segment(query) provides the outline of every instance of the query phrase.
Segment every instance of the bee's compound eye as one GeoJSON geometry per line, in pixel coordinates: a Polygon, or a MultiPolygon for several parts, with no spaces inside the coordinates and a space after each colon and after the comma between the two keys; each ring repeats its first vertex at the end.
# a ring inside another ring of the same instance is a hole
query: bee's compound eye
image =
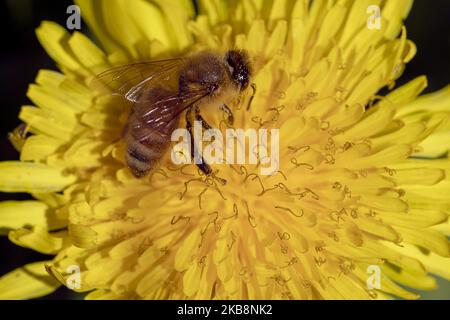
{"type": "Polygon", "coordinates": [[[250,69],[247,55],[243,52],[234,50],[230,50],[226,55],[226,61],[228,65],[233,81],[237,87],[241,90],[243,90],[248,87],[250,74],[250,69]]]}

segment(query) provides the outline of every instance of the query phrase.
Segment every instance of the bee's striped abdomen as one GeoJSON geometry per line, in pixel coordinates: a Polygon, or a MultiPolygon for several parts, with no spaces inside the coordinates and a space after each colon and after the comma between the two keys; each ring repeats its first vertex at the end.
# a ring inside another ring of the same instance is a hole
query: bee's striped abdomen
{"type": "Polygon", "coordinates": [[[178,127],[179,119],[175,105],[170,108],[164,104],[158,105],[151,108],[146,108],[143,105],[137,104],[134,110],[130,115],[129,121],[125,131],[126,153],[126,161],[129,168],[136,177],[142,177],[154,169],[158,162],[164,155],[171,142],[171,133],[178,127]]]}
{"type": "Polygon", "coordinates": [[[147,91],[133,107],[125,132],[126,152],[125,158],[128,166],[132,172],[137,177],[141,177],[145,175],[155,168],[159,160],[163,157],[171,142],[171,134],[178,126],[181,101],[173,92],[160,88],[152,88],[147,91]]]}

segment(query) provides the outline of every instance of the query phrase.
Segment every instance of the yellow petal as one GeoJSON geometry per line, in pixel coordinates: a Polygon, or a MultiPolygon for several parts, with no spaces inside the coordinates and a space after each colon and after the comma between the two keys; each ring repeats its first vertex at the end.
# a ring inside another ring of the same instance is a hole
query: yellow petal
{"type": "Polygon", "coordinates": [[[420,151],[417,155],[418,157],[422,156],[432,158],[438,158],[446,155],[450,150],[450,143],[449,139],[450,131],[446,131],[442,132],[435,132],[419,144],[420,151]]]}
{"type": "Polygon", "coordinates": [[[53,22],[44,21],[36,31],[37,36],[41,44],[45,49],[49,55],[51,57],[60,65],[71,70],[78,71],[83,73],[82,67],[74,57],[70,54],[70,50],[67,50],[67,42],[69,38],[69,34],[64,28],[53,22]]]}
{"type": "Polygon", "coordinates": [[[170,271],[166,268],[160,265],[156,265],[155,267],[150,270],[140,279],[139,283],[136,288],[136,292],[142,297],[144,297],[155,292],[155,288],[159,288],[170,275],[170,271]]]}
{"type": "Polygon", "coordinates": [[[420,111],[430,112],[449,111],[448,106],[450,99],[450,85],[440,90],[429,94],[424,95],[413,101],[409,103],[403,108],[398,112],[398,116],[400,116],[400,118],[405,115],[419,112],[420,111]]]}
{"type": "Polygon", "coordinates": [[[450,221],[448,220],[445,222],[440,224],[434,225],[431,229],[438,231],[448,237],[450,236],[450,221]]]}
{"type": "Polygon", "coordinates": [[[50,211],[48,205],[39,201],[7,201],[3,202],[0,202],[0,228],[13,229],[18,229],[24,227],[44,227],[49,230],[64,227],[65,222],[56,218],[50,211]]]}
{"type": "Polygon", "coordinates": [[[407,16],[412,7],[413,0],[401,0],[399,1],[390,1],[386,2],[382,12],[383,16],[388,22],[388,27],[386,31],[385,37],[389,39],[394,39],[399,33],[403,23],[403,19],[407,16]]]}
{"type": "MultiPolygon", "coordinates": [[[[63,74],[52,70],[40,70],[36,79],[36,83],[40,86],[45,93],[51,92],[51,96],[47,95],[46,99],[57,99],[58,101],[54,110],[58,112],[58,103],[62,104],[70,110],[63,110],[68,111],[73,110],[73,114],[84,110],[90,109],[93,101],[94,93],[81,82],[63,74]]],[[[43,101],[42,108],[49,108],[47,101],[43,101]]]]}
{"type": "Polygon", "coordinates": [[[96,265],[91,265],[82,278],[81,284],[84,287],[83,290],[87,290],[89,288],[100,288],[106,286],[122,272],[123,265],[123,261],[119,260],[112,259],[108,257],[97,260],[96,265]]]}
{"type": "Polygon", "coordinates": [[[64,154],[64,161],[62,162],[65,166],[69,166],[85,168],[95,167],[101,164],[101,152],[106,148],[107,144],[103,141],[100,140],[86,139],[81,138],[72,143],[72,144],[67,150],[64,154]]]}
{"type": "Polygon", "coordinates": [[[446,257],[450,257],[450,243],[448,239],[443,235],[439,232],[433,230],[427,229],[412,229],[401,227],[394,227],[402,236],[405,242],[417,245],[425,249],[430,250],[436,253],[441,256],[446,257]]]}
{"type": "Polygon", "coordinates": [[[433,168],[414,168],[416,169],[395,170],[395,178],[399,185],[406,184],[433,185],[438,183],[445,178],[445,171],[441,169],[433,168]]]}
{"type": "Polygon", "coordinates": [[[39,135],[34,135],[29,137],[26,141],[23,147],[20,157],[20,161],[35,161],[44,160],[48,156],[56,152],[61,146],[62,142],[54,138],[44,135],[37,134],[39,135]]]}
{"type": "Polygon", "coordinates": [[[275,28],[268,40],[265,44],[265,56],[268,57],[272,57],[276,52],[282,48],[285,42],[287,31],[288,26],[286,21],[281,21],[277,23],[275,28]]]}
{"type": "Polygon", "coordinates": [[[378,214],[383,221],[391,225],[397,226],[401,226],[411,228],[424,228],[433,226],[442,222],[446,221],[448,216],[443,212],[435,210],[418,210],[410,209],[407,213],[387,212],[380,211],[378,214]]]}
{"type": "Polygon", "coordinates": [[[366,166],[388,165],[397,163],[398,162],[403,161],[408,158],[412,154],[412,150],[411,146],[402,144],[404,145],[394,145],[381,151],[369,156],[355,160],[355,163],[351,166],[354,168],[360,168],[366,166]]]}
{"type": "Polygon", "coordinates": [[[440,183],[428,186],[412,185],[404,185],[403,188],[405,192],[405,198],[409,203],[411,208],[417,209],[436,210],[448,211],[450,208],[450,202],[448,198],[448,194],[450,194],[450,181],[446,180],[440,181],[440,183]]]}
{"type": "Polygon", "coordinates": [[[80,248],[90,248],[97,244],[97,232],[90,228],[89,227],[77,224],[70,224],[69,227],[69,234],[74,245],[80,248]]]}
{"type": "Polygon", "coordinates": [[[426,129],[426,125],[421,122],[417,122],[413,123],[410,123],[403,126],[399,129],[393,132],[389,132],[385,134],[381,134],[373,138],[370,138],[371,143],[374,150],[379,150],[387,147],[392,144],[392,141],[402,144],[410,144],[416,142],[420,140],[422,135],[426,129]]]}
{"type": "Polygon", "coordinates": [[[92,75],[96,75],[103,71],[105,66],[107,63],[105,54],[86,37],[86,36],[79,32],[74,32],[68,41],[68,43],[73,53],[80,62],[92,75]]]}
{"type": "Polygon", "coordinates": [[[416,246],[409,244],[404,243],[400,246],[398,246],[387,244],[386,245],[390,246],[392,249],[397,251],[404,255],[418,259],[425,266],[428,271],[438,275],[445,278],[445,279],[450,280],[450,258],[440,256],[430,251],[426,252],[419,250],[416,246]]]}
{"type": "Polygon", "coordinates": [[[183,290],[186,295],[186,296],[190,297],[196,293],[199,289],[200,285],[201,273],[201,268],[198,263],[195,263],[187,269],[183,276],[183,290]]]}
{"type": "Polygon", "coordinates": [[[402,113],[407,112],[410,107],[410,103],[426,88],[428,84],[426,76],[421,76],[412,80],[406,84],[396,89],[390,93],[379,102],[379,105],[383,106],[389,104],[394,105],[396,109],[396,116],[401,116],[402,113]]]}
{"type": "Polygon", "coordinates": [[[31,299],[41,297],[49,294],[55,291],[60,285],[57,281],[46,272],[45,265],[47,261],[28,264],[5,275],[0,278],[0,299],[8,300],[31,299]]]}
{"type": "Polygon", "coordinates": [[[169,47],[173,44],[173,40],[172,36],[169,32],[166,23],[165,18],[161,9],[153,3],[139,0],[129,2],[130,11],[130,15],[133,21],[141,32],[150,40],[156,40],[160,42],[162,46],[169,47]]]}
{"type": "Polygon", "coordinates": [[[391,121],[395,112],[393,107],[385,106],[384,107],[374,108],[366,114],[364,118],[359,121],[358,123],[342,134],[337,136],[337,141],[343,142],[350,141],[356,141],[356,140],[375,135],[384,129],[391,121]]]}
{"type": "Polygon", "coordinates": [[[200,242],[200,232],[193,231],[184,239],[182,244],[178,250],[175,256],[175,269],[180,272],[186,270],[189,266],[192,257],[195,253],[198,246],[200,242]]]}
{"type": "Polygon", "coordinates": [[[414,274],[410,273],[404,269],[399,269],[394,266],[385,264],[381,266],[382,273],[386,275],[395,281],[412,288],[415,288],[423,290],[431,290],[437,288],[436,280],[432,277],[427,275],[422,275],[414,274]]]}
{"type": "Polygon", "coordinates": [[[0,190],[4,192],[26,192],[30,193],[37,192],[49,192],[60,191],[76,181],[76,176],[69,174],[65,174],[63,169],[35,163],[19,162],[0,162],[0,190]]]}
{"type": "Polygon", "coordinates": [[[336,5],[327,12],[325,18],[321,24],[319,36],[316,43],[316,49],[321,49],[327,46],[331,40],[335,37],[336,33],[339,31],[342,24],[345,20],[346,14],[348,9],[340,5],[336,5]]]}
{"type": "Polygon", "coordinates": [[[214,26],[221,22],[225,21],[228,17],[228,5],[226,1],[222,0],[199,0],[199,8],[201,13],[205,13],[207,15],[211,25],[214,26]]]}
{"type": "Polygon", "coordinates": [[[192,16],[194,10],[186,10],[186,8],[192,8],[192,3],[188,1],[184,0],[181,1],[177,0],[155,0],[164,13],[166,22],[170,29],[175,40],[174,48],[180,53],[191,45],[193,41],[192,36],[189,32],[185,27],[188,21],[192,16]]]}
{"type": "Polygon", "coordinates": [[[368,233],[376,236],[393,242],[397,242],[401,241],[401,234],[389,225],[379,221],[372,219],[361,218],[358,222],[358,227],[368,233]]]}
{"type": "Polygon", "coordinates": [[[258,53],[259,54],[263,49],[265,45],[266,41],[266,28],[265,24],[263,20],[256,20],[252,22],[252,23],[247,36],[248,40],[246,44],[247,46],[247,50],[254,55],[258,53]]]}
{"type": "Polygon", "coordinates": [[[35,106],[23,106],[19,115],[19,118],[30,126],[30,130],[34,133],[41,133],[59,140],[66,141],[70,140],[77,130],[79,130],[75,117],[71,118],[66,117],[62,119],[57,116],[50,111],[34,107],[35,106]]]}
{"type": "Polygon", "coordinates": [[[11,241],[17,245],[28,248],[32,249],[41,253],[50,255],[53,254],[57,254],[62,248],[63,241],[62,236],[58,238],[49,234],[45,228],[40,227],[36,227],[32,230],[28,229],[21,229],[12,231],[7,235],[11,241]]]}

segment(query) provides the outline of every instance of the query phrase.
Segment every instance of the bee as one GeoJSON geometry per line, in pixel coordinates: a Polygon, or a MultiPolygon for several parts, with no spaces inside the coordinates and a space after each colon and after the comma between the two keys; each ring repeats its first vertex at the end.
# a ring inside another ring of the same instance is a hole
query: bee
{"type": "MultiPolygon", "coordinates": [[[[217,105],[227,116],[228,125],[233,125],[234,117],[232,111],[224,102],[227,95],[238,95],[249,87],[252,73],[248,54],[244,51],[236,50],[229,50],[223,55],[208,51],[202,51],[186,57],[164,60],[137,63],[107,70],[96,77],[95,82],[100,82],[116,94],[120,95],[133,103],[124,132],[124,139],[126,146],[125,160],[134,177],[144,177],[157,166],[158,161],[162,158],[170,145],[172,132],[179,127],[181,115],[185,113],[186,128],[193,138],[193,120],[200,121],[204,130],[211,128],[201,115],[200,110],[203,105],[217,105]]],[[[212,170],[200,154],[195,154],[195,139],[191,138],[191,156],[201,171],[206,175],[212,175],[212,170]]],[[[249,105],[255,94],[256,87],[252,83],[253,93],[249,105]]]]}

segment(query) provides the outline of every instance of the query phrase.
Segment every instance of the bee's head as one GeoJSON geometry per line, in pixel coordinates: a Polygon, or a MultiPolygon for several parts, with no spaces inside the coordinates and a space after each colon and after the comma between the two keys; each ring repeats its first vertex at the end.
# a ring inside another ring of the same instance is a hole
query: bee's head
{"type": "Polygon", "coordinates": [[[251,73],[251,68],[248,56],[245,51],[231,50],[226,53],[225,57],[225,61],[229,69],[231,76],[231,78],[236,87],[241,91],[245,90],[248,86],[250,81],[251,73]]]}

